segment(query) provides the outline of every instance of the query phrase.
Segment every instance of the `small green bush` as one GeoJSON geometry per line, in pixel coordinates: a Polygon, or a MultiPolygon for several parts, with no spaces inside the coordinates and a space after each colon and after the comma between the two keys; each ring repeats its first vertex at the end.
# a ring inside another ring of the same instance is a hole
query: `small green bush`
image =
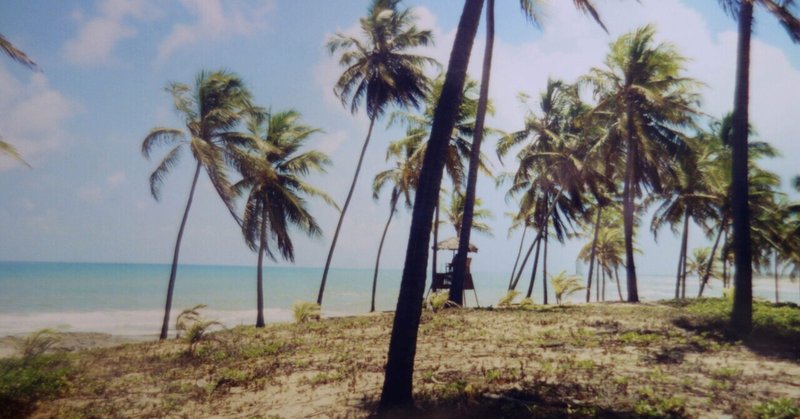
{"type": "Polygon", "coordinates": [[[789,398],[782,398],[779,399],[760,404],[754,410],[756,417],[766,419],[791,419],[800,417],[800,403],[789,398]]]}
{"type": "Polygon", "coordinates": [[[448,306],[449,300],[449,291],[437,291],[429,294],[426,305],[428,307],[434,312],[436,312],[448,306]]]}
{"type": "Polygon", "coordinates": [[[0,417],[16,417],[25,416],[31,412],[37,401],[54,398],[66,390],[69,376],[72,372],[72,368],[65,354],[40,354],[22,358],[10,358],[0,360],[0,417]]]}
{"type": "Polygon", "coordinates": [[[177,316],[176,327],[179,339],[181,331],[186,332],[182,339],[188,344],[187,352],[191,357],[196,354],[198,345],[207,338],[209,333],[214,326],[222,326],[221,322],[210,320],[204,320],[198,311],[206,306],[201,304],[189,309],[184,310],[177,316]]]}
{"type": "Polygon", "coordinates": [[[509,307],[513,304],[513,300],[519,295],[519,291],[515,290],[510,290],[498,301],[497,306],[500,307],[509,307]]]}
{"type": "Polygon", "coordinates": [[[319,321],[321,316],[320,313],[321,310],[320,305],[313,302],[297,301],[292,305],[293,315],[296,323],[305,323],[314,320],[319,321]]]}

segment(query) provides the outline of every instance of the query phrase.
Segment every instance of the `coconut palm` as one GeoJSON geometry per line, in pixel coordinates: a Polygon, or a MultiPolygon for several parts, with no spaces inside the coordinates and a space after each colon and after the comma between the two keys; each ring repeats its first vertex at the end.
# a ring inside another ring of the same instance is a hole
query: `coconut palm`
{"type": "Polygon", "coordinates": [[[150,191],[155,200],[159,200],[162,186],[166,177],[177,164],[184,149],[188,147],[196,162],[194,174],[187,202],[177,235],[168,285],[165,312],[159,339],[166,339],[181,241],[201,169],[205,170],[217,192],[235,219],[239,221],[234,209],[232,192],[225,170],[225,156],[227,147],[236,136],[233,131],[242,118],[243,113],[251,109],[250,94],[237,76],[223,71],[210,72],[201,71],[196,78],[193,87],[180,83],[172,83],[166,88],[173,98],[175,108],[182,116],[186,125],[186,132],[173,128],[158,127],[151,130],[142,143],[142,154],[149,159],[154,149],[160,146],[173,146],[160,162],[150,177],[150,191]]]}
{"type": "Polygon", "coordinates": [[[695,108],[697,97],[694,91],[698,83],[681,75],[684,60],[670,44],[655,44],[655,27],[648,25],[622,36],[612,43],[610,52],[606,60],[606,68],[593,68],[585,79],[593,86],[595,98],[599,101],[594,111],[613,116],[614,124],[609,136],[625,150],[626,159],[623,187],[623,215],[625,231],[628,302],[639,302],[633,247],[633,229],[635,218],[635,198],[641,196],[643,187],[660,193],[665,177],[674,176],[674,169],[669,159],[686,147],[681,129],[692,125],[692,118],[697,112],[695,108]]]}
{"type": "Polygon", "coordinates": [[[269,246],[270,241],[284,260],[294,261],[294,247],[289,231],[292,226],[312,237],[320,237],[321,229],[306,207],[306,197],[319,197],[334,207],[335,203],[328,195],[305,182],[304,177],[311,173],[322,173],[330,162],[327,155],[319,151],[300,151],[310,136],[321,131],[301,123],[301,114],[294,110],[272,113],[255,113],[249,116],[248,126],[250,135],[232,152],[231,159],[243,177],[233,188],[237,195],[247,197],[242,220],[242,229],[245,241],[251,249],[258,252],[257,273],[257,312],[256,327],[264,327],[263,270],[263,260],[265,255],[276,261],[275,252],[269,246]]]}
{"type": "Polygon", "coordinates": [[[752,31],[754,5],[759,4],[779,20],[795,43],[800,42],[800,20],[796,14],[795,0],[719,0],[720,6],[738,21],[738,40],[732,135],[732,168],[731,201],[733,217],[733,246],[736,266],[734,280],[735,286],[734,301],[731,319],[733,329],[746,336],[752,328],[752,259],[750,237],[750,211],[748,207],[748,146],[750,48],[752,31]]]}
{"type": "Polygon", "coordinates": [[[366,17],[360,19],[361,38],[337,33],[326,43],[331,55],[340,51],[339,62],[345,69],[333,90],[345,106],[349,101],[351,113],[356,113],[363,99],[370,124],[361,151],[351,185],[341,211],[328,254],[316,303],[321,305],[329,269],[343,221],[351,200],[375,122],[392,105],[403,107],[420,105],[428,89],[428,81],[423,72],[425,64],[436,64],[434,59],[406,52],[411,48],[426,46],[432,42],[432,33],[428,30],[420,30],[414,25],[415,18],[409,9],[399,9],[400,0],[372,0],[366,17]]]}
{"type": "MultiPolygon", "coordinates": [[[[462,303],[463,291],[463,282],[465,278],[467,258],[473,214],[475,204],[478,172],[480,157],[480,149],[483,136],[483,127],[487,107],[494,38],[494,0],[487,0],[486,27],[486,40],[482,70],[481,89],[477,118],[477,132],[473,140],[474,146],[470,161],[467,179],[465,214],[462,228],[464,232],[459,240],[459,248],[456,254],[450,296],[452,300],[459,305],[462,303]]],[[[541,3],[537,0],[520,0],[519,5],[524,16],[531,22],[538,24],[540,14],[538,9],[541,3]]],[[[597,23],[606,30],[595,8],[592,0],[573,0],[574,5],[581,11],[592,16],[597,23]]]]}
{"type": "Polygon", "coordinates": [[[418,187],[416,192],[406,255],[398,300],[393,323],[379,408],[379,412],[386,413],[394,409],[407,407],[413,404],[413,374],[417,337],[422,308],[428,253],[427,245],[430,239],[434,213],[439,196],[446,152],[456,121],[466,79],[466,72],[484,0],[465,0],[455,37],[440,98],[435,109],[425,156],[420,170],[418,187]]]}
{"type": "MultiPolygon", "coordinates": [[[[456,190],[451,193],[450,201],[450,205],[444,209],[446,218],[455,231],[456,237],[460,237],[462,233],[462,223],[464,215],[465,203],[465,196],[463,192],[456,190]]],[[[491,218],[493,214],[487,209],[481,208],[482,202],[479,197],[476,201],[476,209],[474,212],[473,222],[471,228],[478,232],[491,235],[491,227],[480,220],[484,219],[491,218]]]]}
{"type": "Polygon", "coordinates": [[[720,278],[720,273],[711,255],[711,249],[707,247],[703,247],[694,249],[692,256],[686,263],[688,273],[695,275],[698,278],[720,278]]]}
{"type": "Polygon", "coordinates": [[[413,160],[416,150],[410,143],[406,143],[402,150],[398,150],[387,153],[387,161],[391,158],[395,159],[394,167],[381,172],[376,175],[373,182],[373,198],[377,200],[383,187],[388,184],[392,185],[390,196],[390,214],[382,234],[377,254],[373,280],[370,312],[375,312],[375,300],[378,274],[382,250],[387,232],[396,210],[397,205],[402,197],[406,207],[410,209],[412,204],[411,194],[416,186],[418,168],[413,160]]]}
{"type": "Polygon", "coordinates": [[[551,282],[553,286],[556,302],[559,306],[562,302],[563,298],[585,288],[580,282],[580,277],[567,275],[565,271],[560,271],[559,273],[551,276],[551,282]]]}

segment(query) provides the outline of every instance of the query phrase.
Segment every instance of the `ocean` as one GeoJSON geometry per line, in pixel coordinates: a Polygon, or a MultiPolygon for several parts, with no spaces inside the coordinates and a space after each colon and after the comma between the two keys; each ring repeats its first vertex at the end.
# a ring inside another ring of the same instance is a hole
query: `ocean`
{"type": "MultiPolygon", "coordinates": [[[[148,338],[157,336],[162,316],[170,265],[162,264],[0,262],[0,336],[27,334],[38,329],[49,328],[69,332],[97,332],[148,338]]],[[[208,306],[202,312],[205,318],[217,320],[228,326],[254,324],[256,315],[255,280],[256,270],[253,266],[179,265],[172,309],[172,320],[181,310],[200,304],[208,306]]],[[[264,272],[265,314],[267,322],[287,322],[292,320],[291,307],[295,301],[315,301],[322,272],[322,268],[282,267],[266,267],[264,272]]],[[[323,317],[363,314],[369,311],[373,269],[330,269],[322,310],[323,317]]],[[[504,295],[510,272],[473,272],[478,301],[481,306],[493,305],[504,295]]],[[[377,311],[394,310],[402,271],[398,269],[386,269],[379,272],[376,306],[377,311]]],[[[674,276],[641,275],[639,281],[640,298],[644,301],[653,301],[671,297],[674,291],[674,276]]],[[[800,302],[797,283],[784,278],[781,284],[781,301],[800,302]]],[[[757,279],[754,288],[755,295],[765,299],[774,299],[774,282],[768,279],[757,279]]],[[[693,296],[697,294],[697,279],[689,278],[686,295],[693,296]]],[[[617,291],[614,283],[607,283],[606,300],[617,299],[617,291]]],[[[721,282],[713,282],[706,296],[722,295],[721,282]]],[[[538,277],[533,299],[538,303],[542,301],[541,281],[538,277]]],[[[476,294],[469,290],[466,295],[466,302],[474,307],[476,294]]],[[[585,294],[581,291],[572,296],[568,301],[580,302],[585,294]]],[[[526,290],[528,278],[521,281],[518,289],[526,290]]],[[[550,304],[555,301],[550,289],[550,304]]],[[[626,291],[624,282],[621,287],[624,296],[626,291]]]]}

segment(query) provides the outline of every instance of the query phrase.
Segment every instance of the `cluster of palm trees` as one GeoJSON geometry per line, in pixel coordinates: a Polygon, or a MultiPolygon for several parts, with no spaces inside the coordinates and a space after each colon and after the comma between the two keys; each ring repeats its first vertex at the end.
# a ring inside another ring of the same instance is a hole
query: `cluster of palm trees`
{"type": "Polygon", "coordinates": [[[202,72],[197,75],[194,85],[171,83],[167,89],[172,95],[175,108],[184,120],[185,130],[161,127],[152,129],[142,142],[142,152],[148,159],[156,148],[166,146],[170,147],[149,178],[151,192],[156,201],[161,197],[161,185],[187,148],[195,162],[194,175],[175,244],[160,339],[167,337],[181,242],[201,170],[206,173],[217,193],[242,231],[245,242],[258,254],[257,283],[257,327],[264,327],[263,277],[262,268],[265,255],[275,260],[278,253],[284,260],[294,260],[294,249],[288,229],[293,227],[311,236],[320,236],[321,229],[306,207],[307,197],[319,197],[332,206],[337,206],[331,198],[305,181],[304,177],[313,172],[323,172],[330,161],[324,153],[317,151],[301,151],[307,139],[320,130],[301,123],[301,114],[294,110],[273,112],[254,105],[251,95],[240,78],[226,71],[202,72]],[[239,214],[236,203],[238,197],[244,198],[244,210],[239,214]],[[235,183],[230,181],[230,173],[233,169],[241,178],[235,183]]]}

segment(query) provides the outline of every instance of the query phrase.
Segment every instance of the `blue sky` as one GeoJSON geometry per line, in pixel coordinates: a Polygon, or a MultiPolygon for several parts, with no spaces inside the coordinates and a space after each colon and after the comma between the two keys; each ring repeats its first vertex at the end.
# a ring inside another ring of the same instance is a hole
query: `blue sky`
{"type": "MultiPolygon", "coordinates": [[[[0,135],[17,146],[34,168],[29,169],[0,156],[0,260],[169,263],[193,168],[188,154],[165,183],[160,203],[150,197],[147,179],[156,162],[144,160],[139,151],[141,141],[152,126],[181,127],[164,88],[168,81],[191,82],[199,69],[226,69],[241,75],[259,103],[277,110],[292,107],[303,113],[306,122],[326,131],[312,139],[312,146],[329,152],[334,163],[327,174],[310,180],[342,202],[369,122],[364,114],[351,115],[332,94],[332,87],[341,70],[322,45],[334,31],[353,31],[368,1],[309,1],[133,0],[47,1],[6,0],[0,3],[0,32],[36,60],[44,72],[34,73],[6,58],[0,59],[0,135]]],[[[491,95],[498,112],[488,123],[506,131],[520,130],[525,111],[515,98],[520,90],[536,98],[550,76],[572,81],[593,66],[601,66],[609,41],[638,26],[654,22],[662,40],[674,43],[689,59],[687,74],[706,83],[703,110],[716,117],[730,110],[733,96],[735,25],[712,0],[597,1],[610,32],[608,36],[588,18],[574,11],[570,0],[550,0],[542,29],[531,27],[512,4],[497,3],[498,24],[491,95]]],[[[760,137],[776,145],[785,156],[767,164],[786,179],[800,172],[796,164],[800,145],[796,120],[800,106],[800,47],[793,45],[773,18],[759,15],[753,49],[752,118],[760,137]]],[[[334,260],[334,267],[371,267],[388,210],[386,197],[376,203],[369,192],[373,175],[384,168],[385,145],[403,134],[382,124],[376,130],[334,260]]],[[[203,176],[190,217],[180,258],[185,263],[253,265],[256,256],[244,245],[239,231],[203,176]]],[[[473,264],[475,270],[510,271],[520,233],[507,237],[509,223],[504,195],[485,177],[479,183],[479,194],[493,212],[494,236],[477,236],[474,241],[481,250],[473,264]]],[[[437,45],[423,52],[446,63],[462,4],[451,0],[408,1],[419,17],[419,26],[434,30],[437,45]]],[[[655,243],[647,228],[641,231],[639,241],[645,253],[636,263],[642,273],[672,273],[679,242],[665,229],[655,243]]],[[[320,241],[296,237],[297,265],[322,266],[336,220],[335,211],[317,202],[311,206],[326,234],[320,241]]],[[[384,267],[402,267],[410,215],[401,211],[384,250],[384,267]]],[[[573,270],[579,242],[573,241],[551,251],[553,268],[573,270]]],[[[477,80],[483,40],[477,40],[470,71],[477,80]]],[[[704,245],[705,241],[694,228],[690,246],[704,245]]],[[[495,160],[495,171],[514,170],[513,161],[502,166],[495,160]]],[[[491,155],[495,139],[488,139],[485,151],[491,155]]],[[[446,225],[442,236],[453,235],[446,225]]]]}

